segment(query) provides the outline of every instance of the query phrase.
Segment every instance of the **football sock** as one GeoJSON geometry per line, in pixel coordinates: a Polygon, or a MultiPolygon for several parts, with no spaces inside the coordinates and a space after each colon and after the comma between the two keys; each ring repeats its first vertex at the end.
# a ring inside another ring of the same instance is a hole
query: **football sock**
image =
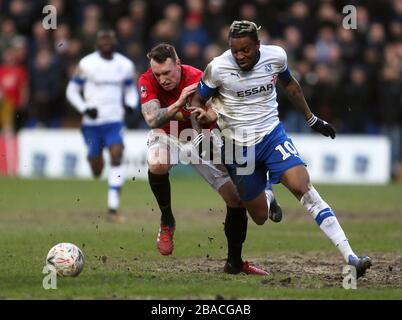
{"type": "Polygon", "coordinates": [[[267,200],[268,210],[269,213],[271,203],[272,203],[274,199],[274,195],[272,190],[272,186],[269,182],[267,179],[267,181],[265,191],[266,196],[267,200]]]}
{"type": "Polygon", "coordinates": [[[115,211],[119,208],[120,200],[120,192],[122,187],[124,183],[124,177],[123,166],[121,165],[119,166],[112,166],[110,169],[108,179],[108,208],[111,210],[115,211]]]}
{"type": "Polygon", "coordinates": [[[169,173],[164,174],[160,175],[158,174],[154,174],[148,171],[148,180],[152,191],[157,201],[159,207],[161,211],[161,223],[166,226],[175,226],[175,220],[171,208],[171,190],[169,178],[169,173]]]}
{"type": "Polygon", "coordinates": [[[224,229],[227,240],[228,246],[228,257],[227,261],[231,263],[233,267],[238,268],[242,267],[243,262],[241,256],[242,250],[242,246],[246,238],[247,230],[247,213],[245,208],[234,208],[227,206],[227,213],[226,215],[224,229]]]}
{"type": "Polygon", "coordinates": [[[309,191],[303,195],[300,201],[301,203],[313,217],[322,231],[323,231],[338,249],[347,263],[349,262],[349,256],[356,256],[350,246],[347,238],[334,213],[327,203],[322,199],[314,187],[311,187],[309,191]]]}

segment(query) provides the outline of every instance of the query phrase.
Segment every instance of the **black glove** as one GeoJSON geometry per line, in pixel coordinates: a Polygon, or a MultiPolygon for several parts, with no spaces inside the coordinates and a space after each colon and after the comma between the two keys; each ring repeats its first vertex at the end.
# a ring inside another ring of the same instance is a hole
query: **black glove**
{"type": "Polygon", "coordinates": [[[129,115],[134,113],[134,108],[128,106],[124,106],[125,112],[125,113],[129,115]]]}
{"type": "Polygon", "coordinates": [[[86,110],[85,108],[84,114],[88,116],[92,119],[96,119],[98,115],[98,110],[95,108],[87,108],[86,110]]]}
{"type": "Polygon", "coordinates": [[[327,137],[329,136],[333,139],[335,138],[336,132],[332,125],[325,121],[317,117],[313,114],[309,120],[308,119],[307,123],[311,128],[327,137]]]}

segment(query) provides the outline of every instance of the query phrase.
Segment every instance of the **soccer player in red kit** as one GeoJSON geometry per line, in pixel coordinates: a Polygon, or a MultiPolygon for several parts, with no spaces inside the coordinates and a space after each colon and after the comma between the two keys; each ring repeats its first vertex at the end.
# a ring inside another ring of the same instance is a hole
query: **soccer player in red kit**
{"type": "MultiPolygon", "coordinates": [[[[157,240],[157,248],[162,255],[170,255],[173,250],[173,237],[175,229],[175,220],[171,206],[171,191],[169,177],[169,169],[177,163],[177,155],[173,150],[176,146],[179,151],[191,152],[199,157],[197,150],[192,142],[182,138],[180,134],[184,129],[191,129],[190,112],[185,109],[202,75],[202,71],[187,65],[182,65],[173,46],[166,44],[160,44],[153,48],[147,55],[151,68],[141,75],[138,82],[141,100],[142,112],[146,122],[152,128],[148,137],[148,172],[149,184],[161,211],[161,222],[157,240]]],[[[247,213],[241,202],[235,187],[227,172],[222,166],[216,165],[209,161],[199,158],[199,162],[191,163],[197,172],[220,194],[227,206],[227,211],[224,228],[228,243],[228,257],[224,268],[225,272],[234,274],[242,272],[257,275],[268,275],[264,270],[257,268],[242,260],[241,253],[247,230],[247,213]]]]}

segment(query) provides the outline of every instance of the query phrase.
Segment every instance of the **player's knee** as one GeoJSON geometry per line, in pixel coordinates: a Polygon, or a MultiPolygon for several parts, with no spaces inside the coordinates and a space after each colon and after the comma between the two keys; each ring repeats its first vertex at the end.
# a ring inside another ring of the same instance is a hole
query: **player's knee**
{"type": "Polygon", "coordinates": [[[89,160],[92,173],[95,178],[99,178],[101,176],[103,168],[103,160],[101,159],[92,159],[90,160],[89,160]]]}
{"type": "Polygon", "coordinates": [[[228,181],[222,184],[222,182],[218,180],[217,178],[213,184],[213,188],[218,191],[221,196],[224,200],[227,206],[234,208],[240,208],[244,207],[244,206],[241,200],[235,187],[231,181],[228,181]]]}
{"type": "Polygon", "coordinates": [[[242,208],[243,206],[243,204],[240,199],[232,198],[230,199],[225,199],[226,205],[233,208],[242,208]]]}
{"type": "Polygon", "coordinates": [[[264,225],[268,217],[269,216],[265,216],[263,217],[252,217],[253,221],[258,225],[264,225]]]}
{"type": "Polygon", "coordinates": [[[153,163],[149,163],[148,166],[150,172],[154,174],[164,174],[168,172],[169,170],[169,165],[160,163],[161,162],[155,162],[153,163]]]}
{"type": "Polygon", "coordinates": [[[100,168],[93,168],[93,170],[92,170],[94,178],[98,178],[100,177],[102,173],[102,169],[100,168]]]}
{"type": "Polygon", "coordinates": [[[308,182],[304,181],[300,181],[299,183],[293,185],[291,192],[299,199],[301,199],[305,193],[306,194],[310,189],[310,185],[308,182]]]}
{"type": "Polygon", "coordinates": [[[267,221],[268,217],[268,212],[259,212],[251,213],[250,211],[250,215],[254,222],[258,225],[262,225],[267,221]]]}

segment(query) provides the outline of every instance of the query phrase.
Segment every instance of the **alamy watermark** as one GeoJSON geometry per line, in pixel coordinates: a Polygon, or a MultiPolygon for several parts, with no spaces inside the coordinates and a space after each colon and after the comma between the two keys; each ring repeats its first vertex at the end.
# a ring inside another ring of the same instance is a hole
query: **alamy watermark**
{"type": "Polygon", "coordinates": [[[44,279],[43,277],[42,285],[45,290],[53,289],[57,289],[57,272],[55,268],[51,265],[47,264],[48,265],[45,265],[42,271],[43,274],[45,274],[44,279]]]}
{"type": "Polygon", "coordinates": [[[342,273],[344,276],[342,284],[343,288],[347,290],[352,289],[357,289],[357,275],[355,266],[347,265],[343,267],[342,272],[342,273]]]}
{"type": "Polygon", "coordinates": [[[346,30],[355,29],[353,30],[357,29],[357,10],[355,6],[353,5],[347,5],[343,7],[342,12],[344,14],[346,14],[347,15],[343,18],[342,23],[343,28],[348,29],[346,30]]]}
{"type": "Polygon", "coordinates": [[[42,19],[42,25],[45,30],[51,30],[49,29],[55,30],[57,27],[57,10],[55,6],[51,5],[47,5],[43,7],[42,12],[42,13],[47,15],[42,19]]]}
{"type": "Polygon", "coordinates": [[[148,146],[151,152],[148,152],[148,162],[151,164],[155,163],[172,165],[177,164],[202,164],[207,163],[232,165],[236,166],[236,175],[249,175],[253,173],[255,169],[255,145],[248,146],[244,143],[238,141],[253,140],[258,136],[250,130],[244,131],[227,129],[221,130],[215,129],[211,130],[207,129],[202,129],[200,133],[191,128],[187,128],[180,131],[178,121],[171,121],[169,127],[169,134],[157,129],[151,131],[148,137],[148,146]],[[155,153],[151,150],[156,147],[160,150],[155,153]]]}

